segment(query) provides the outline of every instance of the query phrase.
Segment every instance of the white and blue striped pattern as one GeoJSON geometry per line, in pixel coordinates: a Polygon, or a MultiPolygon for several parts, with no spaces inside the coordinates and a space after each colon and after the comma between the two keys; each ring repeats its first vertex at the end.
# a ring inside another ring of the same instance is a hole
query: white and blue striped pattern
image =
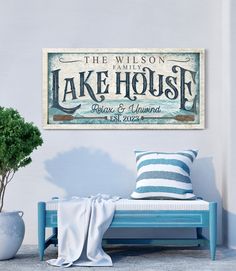
{"type": "Polygon", "coordinates": [[[156,152],[146,151],[136,151],[137,175],[136,190],[130,195],[134,199],[195,199],[196,197],[193,193],[191,180],[190,175],[191,167],[197,155],[197,150],[188,150],[186,151],[171,153],[156,152]]]}

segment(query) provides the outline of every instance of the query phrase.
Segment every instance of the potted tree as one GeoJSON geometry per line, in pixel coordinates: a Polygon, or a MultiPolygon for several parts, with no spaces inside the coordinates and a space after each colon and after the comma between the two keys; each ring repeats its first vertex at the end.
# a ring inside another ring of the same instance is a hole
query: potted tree
{"type": "Polygon", "coordinates": [[[11,108],[0,107],[0,260],[10,259],[15,256],[23,241],[25,228],[24,223],[22,218],[23,212],[19,211],[9,212],[3,211],[4,202],[4,198],[7,186],[13,178],[15,173],[19,168],[24,167],[31,162],[30,153],[43,143],[39,129],[32,123],[25,122],[25,121],[17,111],[11,108]]]}

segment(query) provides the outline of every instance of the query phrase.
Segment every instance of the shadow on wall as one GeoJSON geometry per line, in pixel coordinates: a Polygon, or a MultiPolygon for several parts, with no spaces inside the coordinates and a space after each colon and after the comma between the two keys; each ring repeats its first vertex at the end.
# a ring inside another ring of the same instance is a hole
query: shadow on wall
{"type": "Polygon", "coordinates": [[[198,196],[202,197],[205,200],[210,201],[214,201],[218,202],[220,209],[222,205],[222,200],[216,185],[216,179],[215,172],[212,159],[211,157],[207,157],[205,158],[200,158],[195,160],[191,175],[193,186],[194,193],[198,196]]]}
{"type": "Polygon", "coordinates": [[[205,200],[210,201],[216,201],[217,203],[218,213],[217,211],[218,219],[218,243],[222,243],[223,234],[222,223],[222,199],[218,189],[216,185],[216,179],[215,172],[213,164],[212,157],[205,157],[207,158],[202,158],[198,159],[194,162],[194,166],[193,168],[191,177],[192,177],[193,188],[195,195],[201,197],[205,200]]]}
{"type": "Polygon", "coordinates": [[[45,167],[48,173],[47,180],[61,188],[66,192],[66,196],[87,196],[94,195],[98,193],[103,193],[113,195],[117,195],[128,198],[135,186],[135,172],[130,171],[124,166],[112,160],[108,154],[100,150],[86,148],[73,149],[64,153],[60,153],[54,158],[45,162],[45,167]]]}

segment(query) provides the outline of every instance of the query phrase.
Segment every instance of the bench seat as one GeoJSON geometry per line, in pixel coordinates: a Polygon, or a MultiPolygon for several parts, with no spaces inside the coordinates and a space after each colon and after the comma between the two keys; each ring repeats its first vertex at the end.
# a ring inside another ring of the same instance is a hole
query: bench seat
{"type": "MultiPolygon", "coordinates": [[[[209,202],[200,199],[196,200],[139,200],[125,199],[121,199],[119,200],[114,202],[115,204],[115,209],[118,210],[123,210],[127,211],[130,210],[135,210],[139,211],[144,210],[177,210],[209,210],[209,202]]],[[[56,199],[46,202],[46,210],[57,210],[58,206],[58,199],[56,199]]]]}

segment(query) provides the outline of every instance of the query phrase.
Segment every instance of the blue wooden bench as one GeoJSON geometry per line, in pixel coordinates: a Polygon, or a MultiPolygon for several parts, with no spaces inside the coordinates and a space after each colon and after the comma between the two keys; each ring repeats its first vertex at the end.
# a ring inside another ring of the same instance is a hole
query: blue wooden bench
{"type": "MultiPolygon", "coordinates": [[[[196,228],[196,238],[160,239],[143,239],[142,237],[139,239],[108,239],[104,240],[105,244],[146,244],[162,246],[166,245],[185,246],[194,246],[209,245],[211,259],[215,261],[217,232],[217,202],[195,201],[168,201],[169,200],[161,201],[145,201],[129,200],[129,207],[122,206],[116,209],[110,228],[196,228]],[[209,228],[209,239],[203,236],[202,231],[203,228],[209,228]],[[140,208],[135,205],[138,201],[138,204],[148,204],[149,208],[140,208]],[[152,208],[152,202],[160,207],[157,208],[152,208]],[[197,207],[200,203],[204,203],[202,208],[197,207]],[[181,208],[176,208],[176,206],[181,206],[181,202],[184,204],[181,208]],[[172,202],[175,207],[175,208],[171,208],[172,202]],[[187,206],[194,205],[190,208],[187,206]]],[[[45,249],[51,244],[57,245],[57,208],[55,203],[49,202],[38,202],[38,244],[40,260],[43,260],[45,249]],[[46,228],[52,228],[52,235],[46,239],[46,228]],[[54,206],[49,208],[50,204],[54,206]]]]}

